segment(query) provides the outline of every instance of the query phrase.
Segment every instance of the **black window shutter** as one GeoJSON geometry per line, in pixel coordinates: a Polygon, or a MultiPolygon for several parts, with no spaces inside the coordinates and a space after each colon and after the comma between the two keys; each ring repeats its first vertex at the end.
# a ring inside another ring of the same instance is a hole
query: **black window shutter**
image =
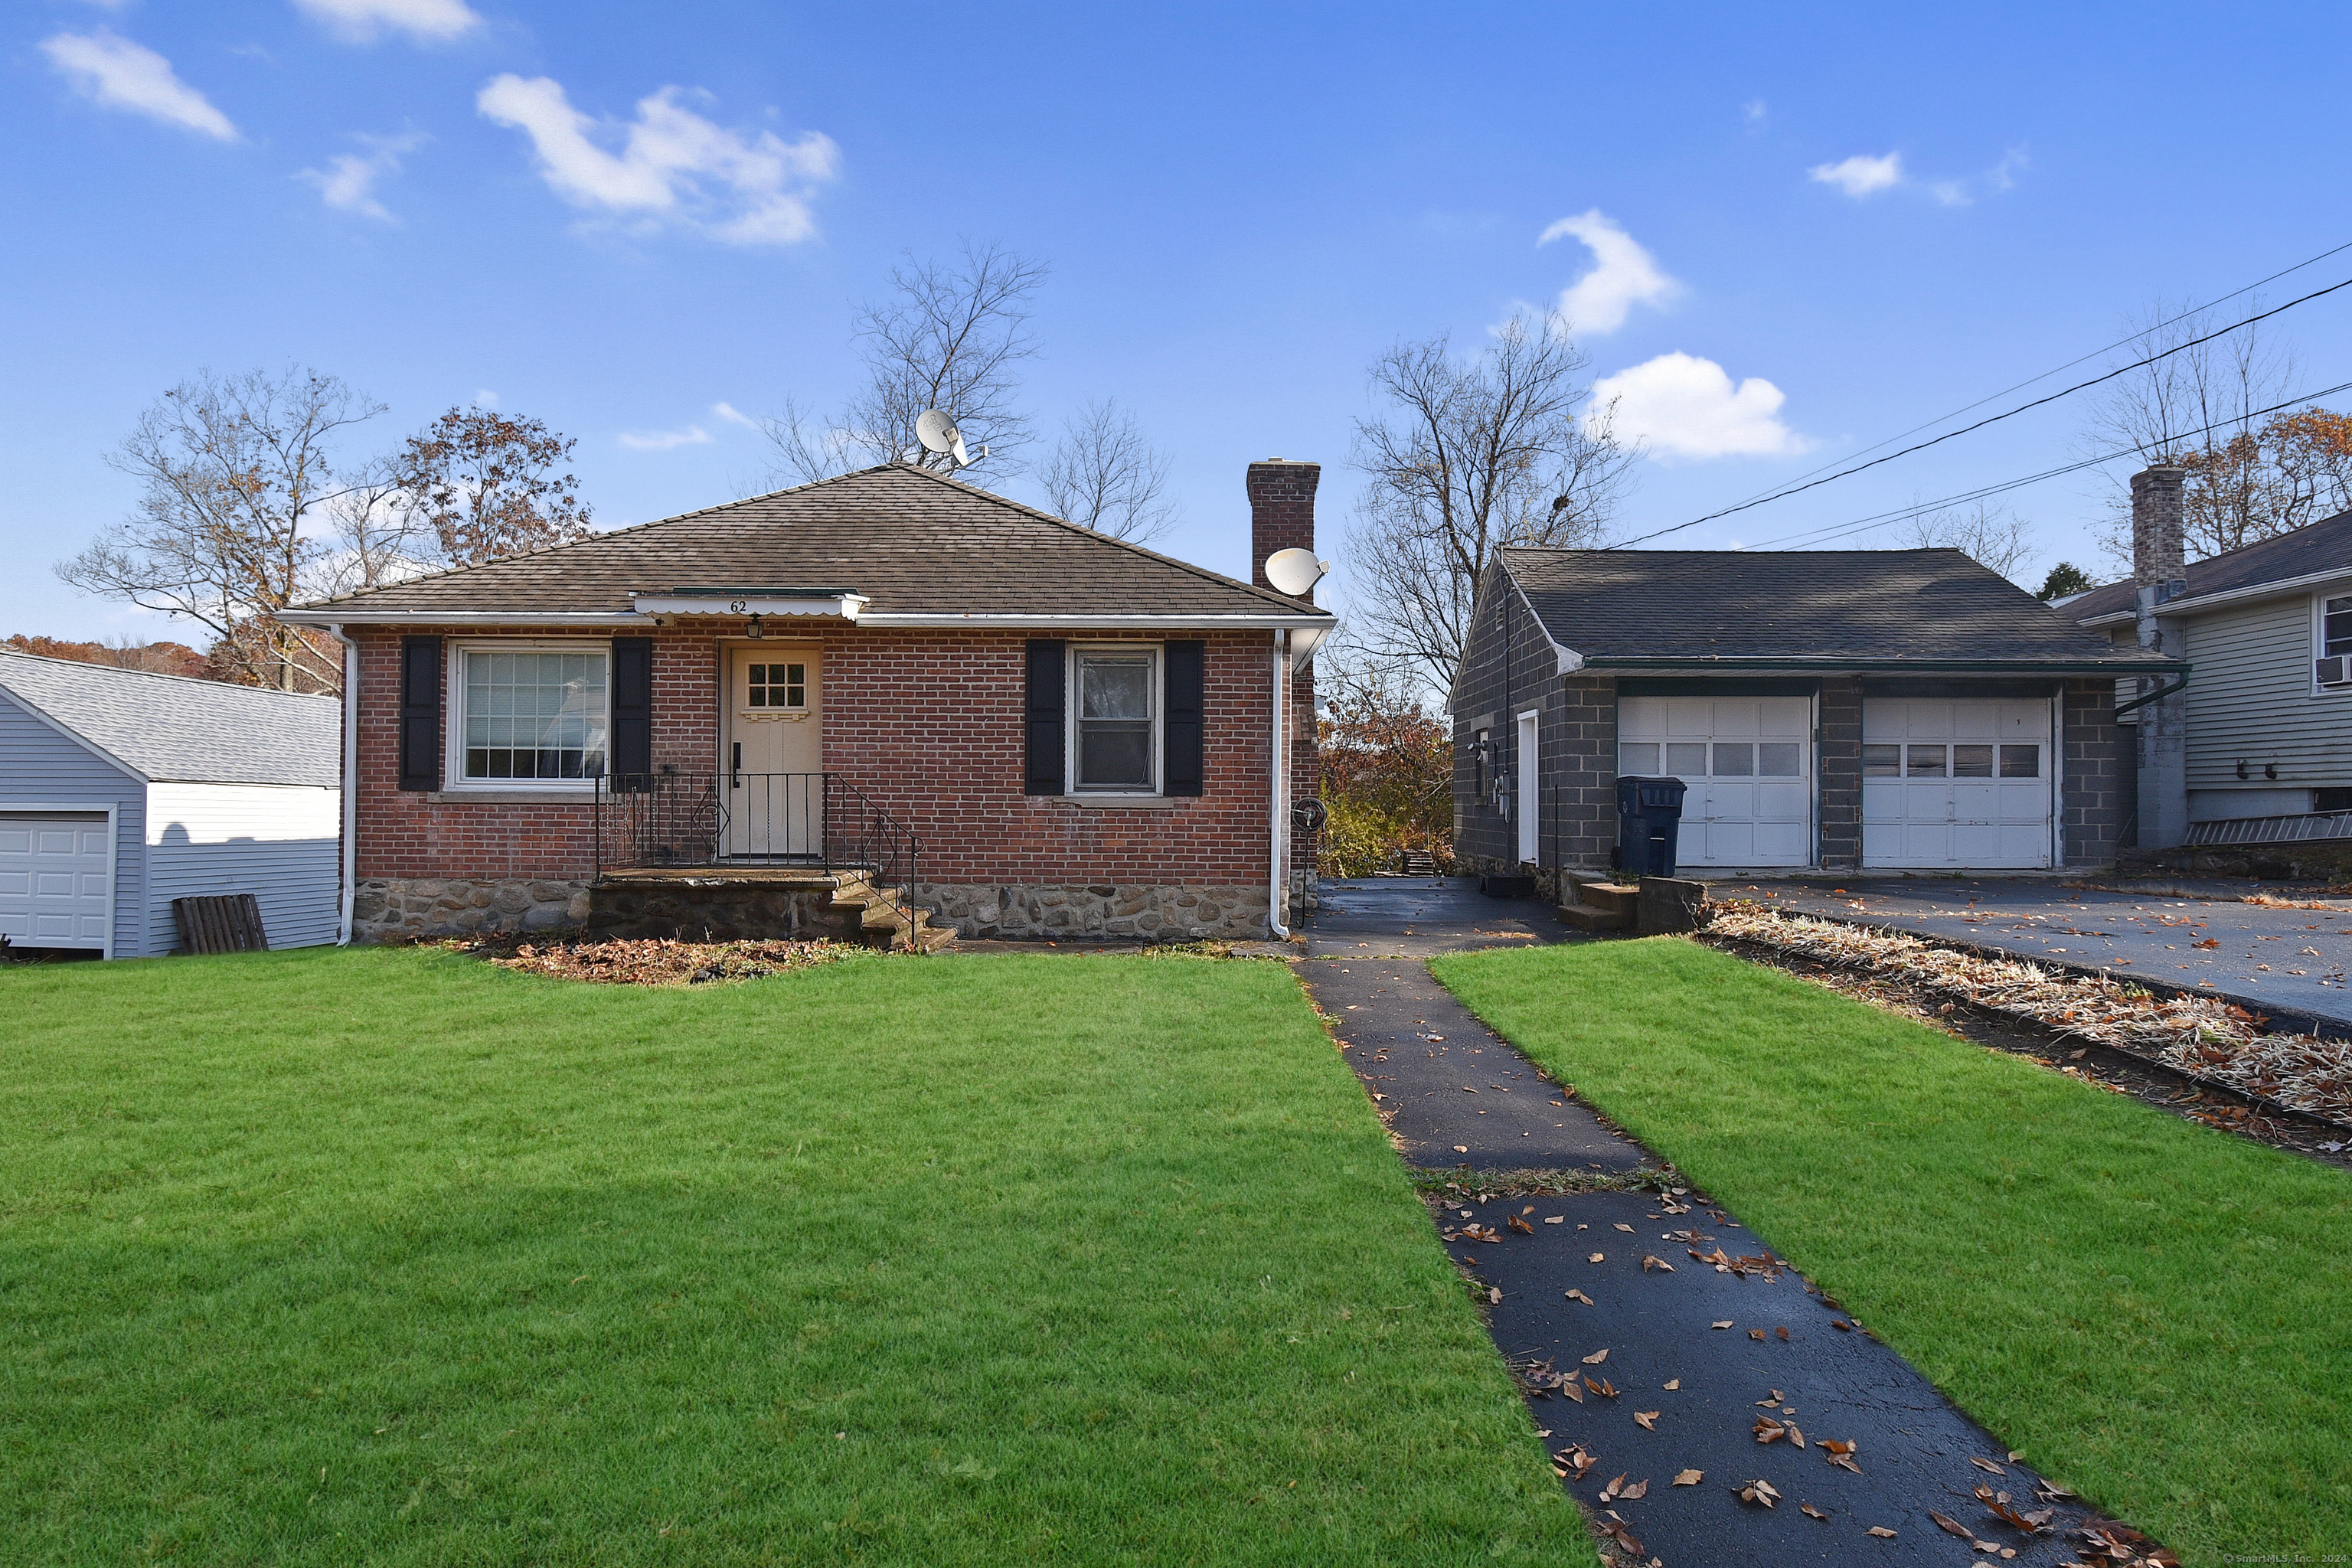
{"type": "Polygon", "coordinates": [[[1203,793],[1203,764],[1205,644],[1200,640],[1166,643],[1163,656],[1165,758],[1164,792],[1171,796],[1201,796],[1203,793]]]}
{"type": "Polygon", "coordinates": [[[611,711],[608,769],[618,784],[621,779],[641,780],[652,773],[652,638],[614,638],[611,644],[611,711]]]}
{"type": "Polygon", "coordinates": [[[1029,639],[1026,646],[1024,794],[1059,795],[1066,793],[1066,643],[1059,639],[1029,639]]]}
{"type": "Polygon", "coordinates": [[[436,637],[406,637],[402,639],[402,663],[399,759],[399,789],[408,792],[428,792],[439,789],[442,780],[443,642],[436,637]]]}

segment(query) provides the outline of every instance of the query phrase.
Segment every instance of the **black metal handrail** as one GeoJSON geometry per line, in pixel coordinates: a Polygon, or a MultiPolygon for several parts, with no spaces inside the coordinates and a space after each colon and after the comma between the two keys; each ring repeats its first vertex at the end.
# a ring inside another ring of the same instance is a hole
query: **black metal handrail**
{"type": "Polygon", "coordinates": [[[889,901],[913,931],[920,840],[845,777],[835,773],[751,773],[738,770],[726,773],[662,772],[598,776],[593,792],[593,864],[598,879],[608,869],[798,866],[831,872],[852,868],[866,872],[877,889],[897,889],[889,901]]]}

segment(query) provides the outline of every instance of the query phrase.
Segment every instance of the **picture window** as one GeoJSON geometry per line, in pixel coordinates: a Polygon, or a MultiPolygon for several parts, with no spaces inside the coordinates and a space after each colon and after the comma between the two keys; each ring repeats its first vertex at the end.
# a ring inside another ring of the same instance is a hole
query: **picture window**
{"type": "Polygon", "coordinates": [[[607,656],[604,651],[583,652],[469,648],[460,650],[457,689],[461,780],[467,783],[516,780],[587,780],[601,774],[604,767],[608,719],[607,656]]]}

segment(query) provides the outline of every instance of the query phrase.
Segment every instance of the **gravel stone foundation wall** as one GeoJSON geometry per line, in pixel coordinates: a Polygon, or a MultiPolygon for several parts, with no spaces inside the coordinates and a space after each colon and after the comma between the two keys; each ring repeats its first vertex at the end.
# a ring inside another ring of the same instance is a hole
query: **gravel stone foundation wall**
{"type": "Polygon", "coordinates": [[[919,886],[917,901],[934,910],[932,923],[973,938],[1107,937],[1169,941],[1263,939],[1267,933],[1265,886],[1131,885],[1034,886],[924,882],[919,886]]]}
{"type": "Polygon", "coordinates": [[[535,879],[363,879],[354,886],[353,940],[357,943],[504,931],[550,931],[582,926],[589,916],[589,897],[585,881],[535,879]]]}

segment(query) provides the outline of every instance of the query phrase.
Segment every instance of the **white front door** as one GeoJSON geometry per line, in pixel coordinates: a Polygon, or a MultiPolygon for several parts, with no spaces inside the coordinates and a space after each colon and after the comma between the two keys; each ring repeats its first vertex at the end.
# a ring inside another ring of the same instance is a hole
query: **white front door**
{"type": "Polygon", "coordinates": [[[2051,752],[2051,705],[2047,700],[1918,700],[1867,699],[1864,705],[1864,865],[1888,868],[2044,868],[2052,864],[2053,761],[2051,752]]]}
{"type": "Polygon", "coordinates": [[[112,919],[108,816],[100,812],[29,813],[0,810],[0,934],[16,946],[107,950],[112,919]]]}
{"type": "Polygon", "coordinates": [[[1538,714],[1533,711],[1518,715],[1517,733],[1517,854],[1521,863],[1535,864],[1539,859],[1540,795],[1538,760],[1538,714]]]}
{"type": "Polygon", "coordinates": [[[1619,773],[1677,776],[1688,785],[1678,837],[1677,866],[1736,868],[1800,867],[1811,864],[1812,838],[1811,698],[1803,696],[1738,697],[1629,697],[1619,700],[1619,773]]]}
{"type": "Polygon", "coordinates": [[[725,852],[729,857],[760,858],[822,854],[824,795],[823,767],[821,652],[816,647],[741,645],[730,649],[726,715],[725,852]]]}

